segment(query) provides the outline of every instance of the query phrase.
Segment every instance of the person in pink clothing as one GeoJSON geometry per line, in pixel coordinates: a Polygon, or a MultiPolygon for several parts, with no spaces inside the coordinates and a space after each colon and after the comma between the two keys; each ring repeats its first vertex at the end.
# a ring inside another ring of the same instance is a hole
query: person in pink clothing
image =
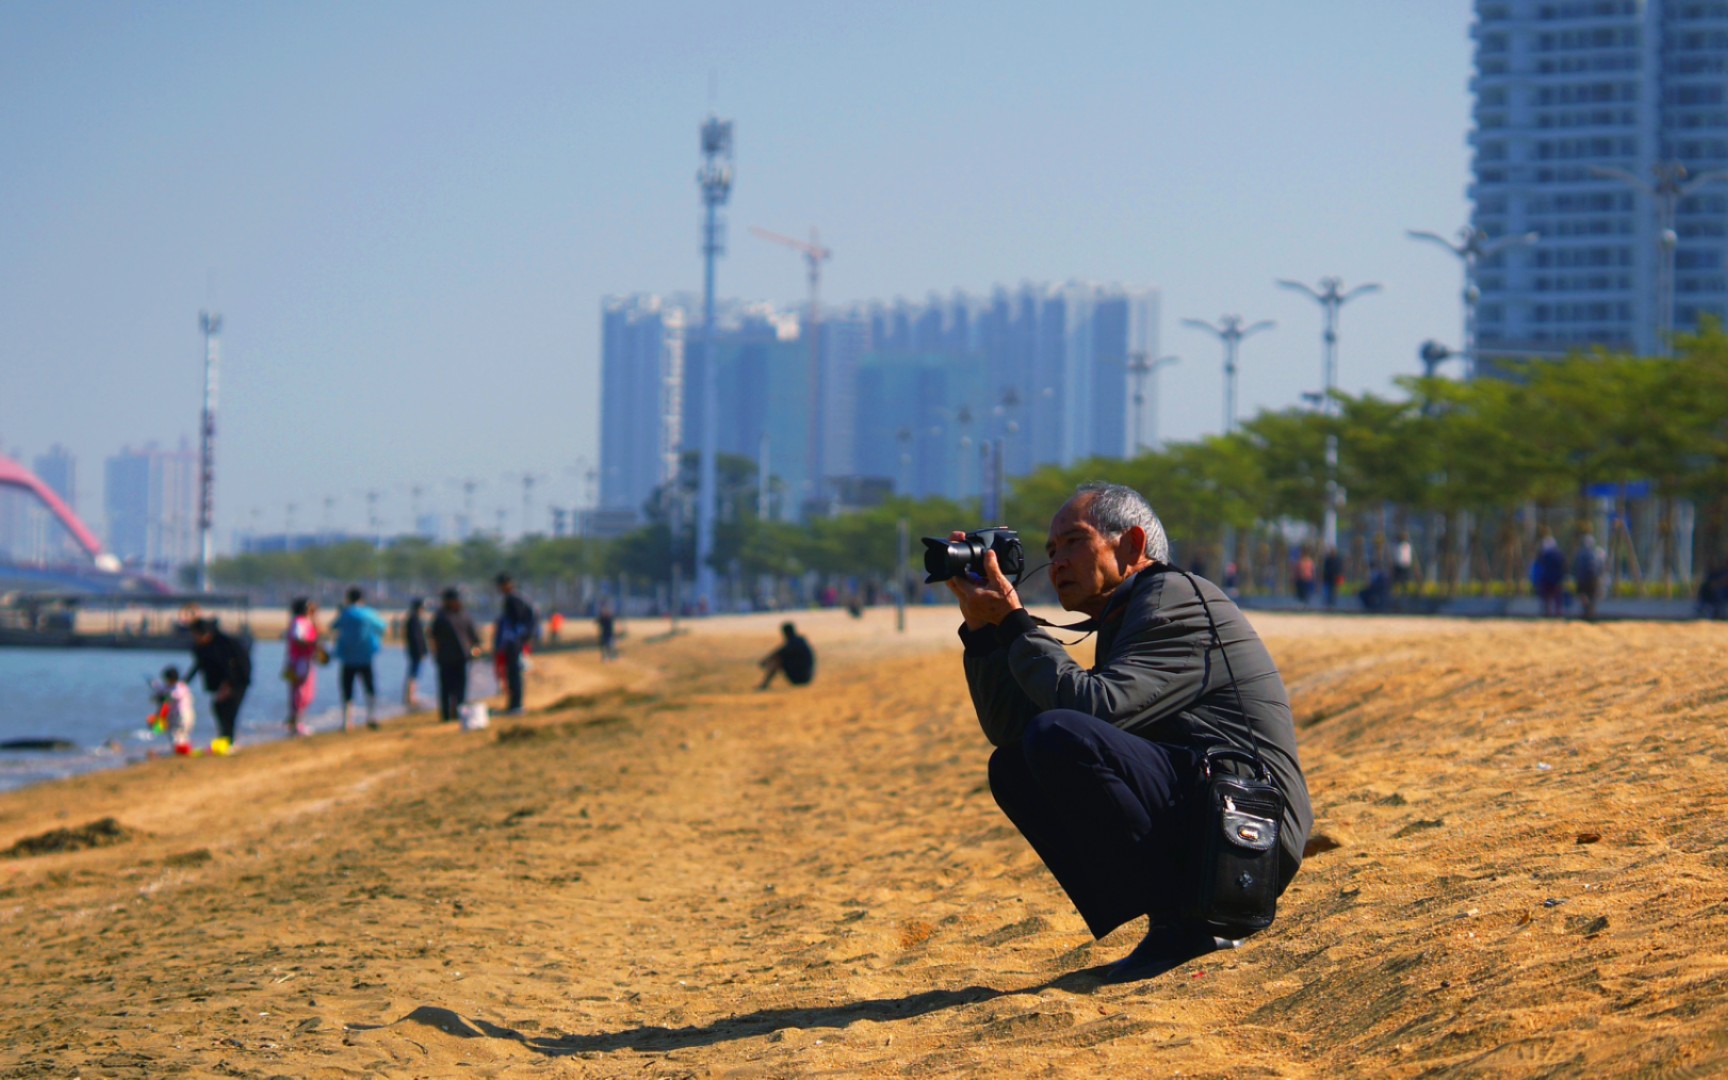
{"type": "Polygon", "coordinates": [[[316,604],[307,598],[296,598],[291,605],[291,618],[286,634],[286,659],[282,678],[288,685],[288,711],[287,726],[290,735],[303,735],[309,732],[301,717],[312,702],[316,688],[316,669],[318,662],[318,632],[315,621],[316,604]]]}

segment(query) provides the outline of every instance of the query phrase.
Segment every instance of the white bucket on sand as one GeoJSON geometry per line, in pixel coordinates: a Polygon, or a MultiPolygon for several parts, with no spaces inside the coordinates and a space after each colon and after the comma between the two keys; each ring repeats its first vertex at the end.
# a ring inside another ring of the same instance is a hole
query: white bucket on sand
{"type": "Polygon", "coordinates": [[[463,704],[459,710],[460,724],[463,731],[483,730],[489,727],[489,707],[484,703],[463,704]]]}

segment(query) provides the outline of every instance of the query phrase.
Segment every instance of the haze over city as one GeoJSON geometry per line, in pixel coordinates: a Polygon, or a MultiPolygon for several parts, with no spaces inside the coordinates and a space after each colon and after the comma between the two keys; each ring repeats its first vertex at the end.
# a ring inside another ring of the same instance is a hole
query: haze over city
{"type": "Polygon", "coordinates": [[[1233,313],[1280,324],[1243,346],[1241,412],[1291,405],[1320,384],[1320,312],[1273,279],[1379,281],[1385,289],[1343,315],[1340,387],[1390,392],[1424,339],[1458,339],[1458,264],[1404,236],[1407,227],[1451,233],[1467,220],[1470,7],[1448,0],[1421,4],[1344,3],[1042,7],[1029,4],[572,8],[549,5],[38,6],[0,8],[0,129],[10,165],[0,177],[0,450],[25,459],[61,442],[80,459],[79,511],[99,522],[101,461],[124,446],[195,438],[201,374],[200,308],[224,314],[217,468],[218,534],[283,527],[285,505],[299,505],[299,528],[365,526],[364,490],[381,490],[385,528],[407,530],[409,486],[424,486],[427,508],[458,506],[460,478],[482,480],[480,520],[522,503],[507,474],[544,474],[537,505],[578,503],[597,453],[601,297],[700,289],[697,125],[710,110],[736,123],[737,163],[720,295],[800,306],[805,282],[796,256],[749,235],[752,224],[800,236],[814,225],[833,250],[823,294],[830,304],[1075,278],[1162,290],[1161,351],[1184,359],[1162,375],[1161,435],[1189,439],[1221,427],[1220,347],[1179,320],[1233,313]]]}

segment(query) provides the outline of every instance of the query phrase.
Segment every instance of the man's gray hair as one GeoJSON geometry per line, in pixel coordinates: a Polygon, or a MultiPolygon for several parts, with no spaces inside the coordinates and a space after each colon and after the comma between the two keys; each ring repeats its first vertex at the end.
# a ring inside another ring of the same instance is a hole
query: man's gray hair
{"type": "Polygon", "coordinates": [[[1105,538],[1114,541],[1131,527],[1140,527],[1146,535],[1146,557],[1156,562],[1168,564],[1170,559],[1169,543],[1162,523],[1146,499],[1135,490],[1123,485],[1098,481],[1085,483],[1076,488],[1073,498],[1089,494],[1093,496],[1084,507],[1084,518],[1105,538]]]}

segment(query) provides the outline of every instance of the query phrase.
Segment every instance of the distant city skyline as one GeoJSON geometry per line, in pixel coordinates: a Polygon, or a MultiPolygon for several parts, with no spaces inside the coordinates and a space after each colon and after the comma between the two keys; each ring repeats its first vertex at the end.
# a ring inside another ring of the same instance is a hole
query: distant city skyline
{"type": "MultiPolygon", "coordinates": [[[[1023,475],[1041,464],[1070,464],[1085,457],[1124,457],[1130,449],[1131,369],[1136,358],[1157,357],[1161,340],[1157,291],[1073,281],[997,287],[980,296],[958,291],[914,303],[903,299],[821,308],[815,353],[819,367],[812,387],[809,309],[789,310],[768,304],[727,304],[716,321],[722,416],[721,452],[751,459],[785,487],[771,515],[784,520],[848,503],[841,491],[886,490],[916,497],[978,498],[983,486],[982,444],[1001,438],[1009,476],[1023,475]]],[[[703,361],[693,297],[639,295],[607,298],[603,309],[600,502],[608,510],[639,510],[655,489],[673,476],[679,454],[700,446],[700,415],[693,403],[703,361]]]]}
{"type": "Polygon", "coordinates": [[[720,294],[800,310],[805,286],[797,254],[749,235],[753,224],[799,236],[815,225],[834,252],[823,283],[830,304],[1080,277],[1155,287],[1163,293],[1164,350],[1185,358],[1163,374],[1166,439],[1217,431],[1221,378],[1216,343],[1177,324],[1230,312],[1280,323],[1243,354],[1241,413],[1291,404],[1321,381],[1318,313],[1274,285],[1276,278],[1380,280],[1386,291],[1344,314],[1339,385],[1390,393],[1393,376],[1415,372],[1420,341],[1457,337],[1457,269],[1404,238],[1408,227],[1451,233],[1467,220],[1471,4],[1464,0],[1408,5],[1248,1],[1230,6],[1071,7],[1059,20],[1034,3],[878,4],[868,12],[780,2],[711,10],[652,3],[607,11],[521,5],[0,7],[0,134],[10,149],[0,197],[0,441],[27,460],[58,442],[87,464],[79,512],[99,519],[92,469],[124,445],[196,436],[201,368],[200,309],[225,316],[215,503],[219,537],[283,530],[292,503],[300,529],[368,530],[368,490],[393,533],[407,530],[415,512],[460,513],[471,480],[477,522],[519,530],[522,474],[538,474],[537,509],[582,504],[599,457],[600,298],[608,294],[699,288],[696,128],[709,109],[736,123],[737,170],[720,294]]]}

